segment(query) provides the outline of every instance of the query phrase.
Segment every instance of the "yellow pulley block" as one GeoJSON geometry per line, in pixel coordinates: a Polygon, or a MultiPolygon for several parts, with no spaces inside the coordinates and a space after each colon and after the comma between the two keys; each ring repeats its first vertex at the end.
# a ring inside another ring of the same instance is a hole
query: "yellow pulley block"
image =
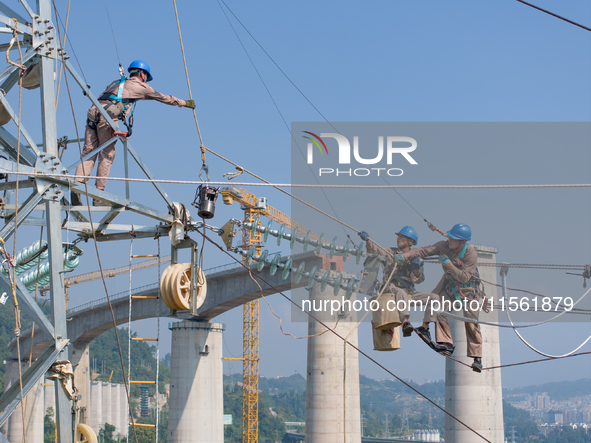
{"type": "MultiPolygon", "coordinates": [[[[191,282],[192,272],[190,263],[182,263],[170,266],[166,268],[161,279],[160,286],[160,290],[164,302],[172,311],[183,310],[191,310],[191,282]]],[[[205,275],[202,269],[197,267],[198,271],[197,282],[197,289],[196,308],[199,308],[203,303],[205,299],[207,290],[207,284],[205,275]]]]}
{"type": "Polygon", "coordinates": [[[78,424],[77,426],[75,442],[78,443],[97,443],[97,438],[95,433],[91,427],[85,424],[78,424]]]}
{"type": "Polygon", "coordinates": [[[181,264],[175,264],[167,267],[164,271],[160,280],[160,292],[163,300],[166,305],[172,310],[179,310],[173,304],[171,296],[169,290],[170,285],[168,283],[171,275],[176,269],[181,264]]]}

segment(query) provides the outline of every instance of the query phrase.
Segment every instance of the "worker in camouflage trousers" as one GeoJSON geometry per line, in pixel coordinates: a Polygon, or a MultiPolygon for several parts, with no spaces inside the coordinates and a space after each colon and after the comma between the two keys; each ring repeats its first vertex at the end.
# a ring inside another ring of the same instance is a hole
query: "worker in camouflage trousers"
{"type": "MultiPolygon", "coordinates": [[[[479,299],[480,291],[480,283],[477,265],[477,253],[475,249],[466,243],[471,239],[471,228],[465,224],[456,224],[451,230],[447,231],[448,240],[439,242],[433,245],[413,249],[402,253],[395,256],[394,261],[401,263],[418,258],[438,257],[445,273],[431,295],[433,300],[438,300],[446,311],[450,311],[454,301],[460,301],[462,308],[458,314],[470,319],[478,320],[481,304],[479,299]],[[475,303],[469,302],[476,299],[475,303]]],[[[425,312],[422,326],[416,329],[417,334],[436,351],[451,355],[454,349],[453,340],[446,316],[428,307],[425,312]],[[429,331],[429,322],[435,322],[435,335],[436,343],[432,343],[429,331]]],[[[476,372],[482,372],[482,336],[478,323],[465,322],[465,327],[467,342],[467,356],[474,359],[472,369],[476,372]]]]}
{"type": "MultiPolygon", "coordinates": [[[[408,310],[408,301],[415,298],[415,284],[422,283],[425,279],[423,269],[423,261],[419,256],[411,260],[408,260],[398,266],[388,286],[382,293],[393,294],[396,302],[396,306],[399,310],[400,321],[403,323],[403,336],[408,337],[412,335],[413,329],[409,322],[410,314],[408,310]],[[399,307],[406,307],[401,311],[399,307]]],[[[396,255],[410,251],[412,246],[416,245],[418,241],[418,233],[410,226],[404,226],[397,234],[397,248],[384,248],[378,245],[370,239],[366,231],[359,232],[360,237],[366,242],[366,248],[369,253],[377,254],[382,257],[384,265],[384,281],[381,286],[386,283],[386,279],[391,275],[395,262],[391,259],[396,255]]],[[[429,294],[421,297],[426,303],[429,294]]]]}
{"type": "MultiPolygon", "coordinates": [[[[195,108],[194,100],[184,100],[157,92],[146,83],[153,79],[148,64],[140,60],[135,60],[130,64],[128,71],[130,75],[129,80],[124,77],[111,83],[98,98],[99,102],[115,122],[120,120],[128,127],[127,136],[131,135],[131,127],[133,123],[133,110],[138,100],[155,100],[170,105],[181,107],[195,108]],[[128,124],[125,118],[130,115],[128,124]]],[[[88,154],[113,138],[115,132],[99,111],[94,104],[87,113],[87,120],[83,156],[88,154]]],[[[115,156],[115,141],[96,154],[83,162],[76,169],[76,176],[89,176],[98,157],[96,188],[103,191],[115,156]]],[[[71,197],[72,205],[76,206],[81,205],[79,194],[72,192],[71,197]]],[[[77,178],[77,182],[86,183],[89,179],[77,178]]]]}

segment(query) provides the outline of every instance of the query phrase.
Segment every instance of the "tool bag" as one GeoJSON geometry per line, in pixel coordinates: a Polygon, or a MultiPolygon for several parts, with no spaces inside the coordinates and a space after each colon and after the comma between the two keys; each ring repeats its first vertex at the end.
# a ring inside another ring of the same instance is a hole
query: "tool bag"
{"type": "Polygon", "coordinates": [[[374,350],[379,351],[392,351],[400,349],[400,328],[398,327],[392,328],[388,330],[384,330],[376,329],[374,322],[372,322],[372,327],[374,350]]]}
{"type": "Polygon", "coordinates": [[[378,310],[372,310],[372,323],[375,329],[386,331],[399,326],[402,324],[400,320],[399,313],[395,306],[396,301],[394,293],[390,292],[389,293],[387,288],[383,294],[382,292],[381,297],[375,296],[370,299],[370,303],[376,299],[379,305],[378,310]],[[388,302],[391,301],[390,305],[390,309],[388,309],[388,302]],[[394,310],[390,310],[393,306],[394,310]]]}

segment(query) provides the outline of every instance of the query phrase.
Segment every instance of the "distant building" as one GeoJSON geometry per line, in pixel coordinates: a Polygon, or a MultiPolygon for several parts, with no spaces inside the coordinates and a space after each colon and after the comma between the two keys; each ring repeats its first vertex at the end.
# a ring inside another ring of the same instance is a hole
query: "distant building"
{"type": "Polygon", "coordinates": [[[535,406],[537,410],[542,411],[551,409],[550,408],[550,397],[546,394],[548,393],[543,393],[536,396],[535,406]]]}

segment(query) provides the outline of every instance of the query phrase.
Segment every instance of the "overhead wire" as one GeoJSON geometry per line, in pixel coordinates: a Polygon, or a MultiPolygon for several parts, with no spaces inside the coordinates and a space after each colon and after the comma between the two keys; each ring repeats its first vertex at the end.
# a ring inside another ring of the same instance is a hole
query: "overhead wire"
{"type": "Polygon", "coordinates": [[[591,28],[588,27],[580,24],[564,17],[537,6],[527,2],[523,0],[516,0],[519,2],[526,5],[538,10],[567,22],[588,31],[591,31],[591,28]]]}
{"type": "MultiPolygon", "coordinates": [[[[349,342],[347,344],[373,363],[384,370],[399,381],[450,417],[484,440],[490,443],[491,442],[475,430],[424,394],[371,357],[358,347],[349,342]]],[[[339,334],[309,312],[305,310],[289,297],[257,273],[256,277],[275,290],[275,291],[292,304],[300,309],[309,317],[327,329],[341,340],[345,341],[345,338],[339,334]]],[[[245,269],[249,269],[247,266],[228,252],[220,245],[203,233],[202,236],[213,245],[237,262],[241,264],[245,269]]]]}
{"type": "Polygon", "coordinates": [[[541,359],[525,361],[494,366],[483,368],[483,370],[489,370],[510,367],[517,366],[534,363],[549,361],[554,360],[558,360],[562,358],[568,358],[578,356],[587,355],[591,354],[591,351],[585,351],[587,352],[582,352],[565,356],[566,357],[557,358],[553,357],[541,359]]]}
{"type": "MultiPolygon", "coordinates": [[[[300,200],[288,192],[279,188],[315,188],[338,189],[533,189],[556,188],[591,188],[591,183],[552,184],[506,185],[354,185],[314,184],[284,183],[273,183],[244,168],[232,161],[213,151],[209,148],[204,148],[209,152],[227,162],[241,169],[261,181],[263,183],[249,182],[238,182],[230,183],[236,186],[244,186],[273,187],[297,200],[300,200]]],[[[150,179],[118,177],[109,176],[109,180],[134,182],[143,183],[161,183],[185,185],[195,185],[203,182],[192,180],[160,179],[156,178],[150,179]]],[[[81,176],[69,174],[63,174],[40,172],[21,172],[19,173],[10,171],[11,175],[26,175],[34,177],[41,177],[70,178],[72,179],[81,178],[97,179],[97,176],[81,176]]],[[[228,181],[210,181],[209,185],[221,185],[228,184],[228,181]]],[[[313,209],[319,210],[312,206],[313,209]]]]}
{"type": "MultiPolygon", "coordinates": [[[[97,256],[99,256],[98,249],[97,247],[97,256]]],[[[351,227],[349,227],[351,226],[345,225],[347,226],[351,229],[355,229],[351,227]]],[[[148,181],[155,182],[154,180],[146,180],[148,181]]],[[[176,11],[176,1],[175,3],[175,13],[176,11]]],[[[230,12],[234,15],[233,13],[229,8],[227,9],[231,11],[230,12]]],[[[201,133],[200,135],[199,133],[201,142],[202,143],[201,137],[201,133]]],[[[251,173],[251,175],[252,175],[258,178],[258,177],[251,173]]],[[[178,21],[178,13],[177,15],[177,23],[178,21]]],[[[180,27],[179,29],[179,37],[180,35],[180,27]]],[[[199,132],[199,128],[197,124],[197,127],[197,128],[199,132]]],[[[90,214],[90,210],[89,212],[89,216],[92,217],[90,214]]],[[[183,59],[184,57],[184,50],[183,52],[183,59]]],[[[195,115],[196,123],[197,123],[197,120],[195,115]]],[[[109,296],[108,295],[108,291],[107,294],[107,299],[109,296]]],[[[91,226],[92,224],[92,218],[91,220],[91,226]]],[[[339,222],[341,221],[339,220],[335,220],[339,222]]],[[[100,256],[99,258],[99,264],[100,262],[100,256]]],[[[104,281],[104,275],[103,277],[103,283],[104,281]]],[[[225,6],[225,2],[223,2],[223,0],[222,1],[224,4],[225,6]]],[[[187,77],[187,82],[188,80],[188,75],[187,77]]],[[[417,212],[415,208],[415,210],[418,214],[418,210],[417,212]]],[[[94,228],[93,230],[93,235],[94,233],[94,228]]],[[[107,13],[108,15],[108,11],[107,9],[107,13]]],[[[182,46],[182,42],[181,40],[181,44],[182,46]]],[[[66,80],[67,82],[67,78],[66,76],[66,80]]],[[[19,131],[19,135],[20,137],[20,133],[19,131]]],[[[18,190],[18,186],[17,184],[17,188],[18,190]]],[[[405,201],[407,200],[403,198],[405,201]]],[[[555,358],[557,357],[553,357],[551,358],[555,358]]],[[[266,182],[269,184],[271,183],[266,182]]],[[[106,2],[105,5],[106,7],[106,2]]],[[[19,113],[20,115],[20,110],[19,113]]],[[[102,272],[102,267],[101,270],[102,272]]],[[[106,291],[106,286],[105,289],[106,291]]],[[[135,433],[135,428],[134,431],[135,433]]],[[[194,110],[193,112],[195,112],[194,110]]],[[[249,172],[248,170],[247,172],[249,172]]],[[[284,190],[283,192],[285,192],[284,190]]],[[[331,216],[330,218],[332,218],[331,216]]],[[[524,3],[525,3],[525,2],[524,1],[524,3]]],[[[227,5],[226,6],[227,8],[227,5]]],[[[56,12],[57,14],[57,11],[56,12]]],[[[110,19],[109,20],[110,22],[110,19]]],[[[241,22],[241,24],[242,24],[242,23],[241,22]]],[[[113,35],[113,37],[114,37],[114,36],[113,35]]],[[[253,36],[253,38],[254,38],[254,37],[253,36]]],[[[69,40],[69,39],[68,38],[68,40],[69,40]]],[[[255,39],[255,41],[256,41],[256,40],[255,39]]],[[[257,41],[257,43],[258,43],[258,42],[257,41]]],[[[70,44],[71,44],[71,43],[70,42],[70,44]]],[[[82,72],[82,69],[81,70],[82,72]]],[[[85,80],[86,80],[86,79],[85,78],[85,80]]],[[[295,85],[294,84],[294,86],[295,86],[295,85]]],[[[297,87],[296,86],[296,88],[297,88],[297,87]]],[[[299,90],[299,89],[298,88],[298,90],[299,90]]],[[[19,119],[20,121],[20,118],[19,119]]],[[[19,147],[20,147],[20,146],[19,145],[19,147]]],[[[212,151],[212,153],[213,153],[213,152],[212,151]]],[[[214,152],[214,154],[215,154],[215,153],[214,152]]],[[[216,153],[216,155],[217,155],[217,154],[216,153]]],[[[222,156],[222,158],[223,158],[223,157],[222,156]]],[[[275,186],[274,185],[274,187],[275,187],[275,186]]],[[[402,196],[401,195],[401,197],[402,197],[402,196]]],[[[87,196],[87,198],[88,198],[88,197],[87,196]]],[[[408,203],[408,202],[407,201],[407,203],[408,203]]],[[[409,204],[410,206],[410,203],[409,204]]],[[[411,206],[412,208],[412,205],[411,206]]],[[[414,208],[413,207],[413,209],[414,209],[414,208]]],[[[420,215],[420,214],[419,213],[419,215],[420,215]]],[[[426,221],[426,220],[425,219],[425,221],[426,221]]],[[[15,233],[16,235],[16,232],[15,233]]],[[[96,242],[96,239],[95,240],[96,242]]],[[[95,244],[96,244],[96,243],[95,242],[95,244]]],[[[109,302],[109,304],[110,304],[110,303],[109,302]]],[[[338,335],[338,334],[337,333],[337,335],[338,335]]],[[[129,394],[128,395],[129,397],[129,394]]],[[[133,419],[133,418],[132,417],[132,419],[133,419]]],[[[136,436],[136,438],[137,438],[137,437],[136,436]]]]}
{"type": "MultiPolygon", "coordinates": [[[[294,87],[316,111],[337,133],[339,132],[329,120],[324,115],[297,86],[263,47],[242,22],[223,0],[218,0],[218,4],[221,1],[226,7],[238,22],[260,48],[267,56],[277,68],[294,87]]],[[[442,234],[445,235],[432,224],[424,217],[395,189],[393,190],[428,224],[429,228],[442,234]]],[[[345,226],[358,233],[358,230],[340,221],[340,219],[335,221],[339,222],[344,229],[345,226]]],[[[345,232],[348,238],[354,243],[349,234],[345,232]]],[[[329,203],[336,215],[336,212],[329,201],[329,203]]],[[[383,180],[388,183],[386,179],[382,176],[383,180]]],[[[312,207],[313,209],[318,210],[317,208],[312,207]]],[[[291,198],[295,198],[292,194],[291,198]]],[[[326,196],[323,189],[324,196],[326,196]]],[[[305,203],[306,205],[310,206],[309,204],[305,203]]],[[[318,181],[314,175],[317,182],[318,181]]]]}
{"type": "Polygon", "coordinates": [[[121,66],[121,60],[119,54],[118,47],[114,31],[113,24],[112,24],[109,12],[107,5],[106,0],[103,0],[107,16],[110,26],[113,39],[116,51],[119,66],[121,66]]]}
{"type": "MultiPolygon", "coordinates": [[[[248,29],[225,2],[224,0],[217,0],[222,2],[238,22],[277,68],[294,87],[308,102],[318,113],[335,131],[339,132],[329,120],[324,115],[306,96],[289,77],[252,34],[248,29]]],[[[516,0],[522,3],[554,16],[584,29],[591,31],[591,29],[546,10],[533,5],[522,0],[516,0]]],[[[443,232],[438,229],[416,210],[413,205],[408,202],[394,187],[394,190],[427,224],[431,230],[438,232],[445,236],[443,232]]],[[[383,180],[388,183],[386,179],[382,176],[383,180]]],[[[347,225],[351,229],[356,231],[356,230],[347,225]]]]}
{"type": "Polygon", "coordinates": [[[301,90],[292,80],[264,48],[236,15],[232,10],[225,2],[224,0],[220,0],[228,10],[234,17],[243,28],[271,61],[283,75],[301,95],[314,109],[335,131],[339,132],[333,125],[324,115],[312,102],[301,90]]]}
{"type": "MultiPolygon", "coordinates": [[[[227,21],[239,42],[246,55],[264,87],[287,130],[290,135],[290,137],[297,147],[302,158],[305,158],[304,154],[299,144],[293,134],[284,116],[270,90],[244,44],[221,4],[220,0],[216,0],[227,21]]],[[[336,218],[340,219],[330,200],[327,196],[325,190],[321,188],[321,191],[334,214],[336,218]]],[[[355,247],[356,246],[354,241],[345,230],[344,225],[339,225],[342,227],[343,231],[355,247]]],[[[316,182],[319,184],[318,178],[312,174],[316,182]]],[[[312,169],[310,165],[306,163],[311,173],[312,169]]]]}
{"type": "MultiPolygon", "coordinates": [[[[510,314],[510,310],[507,310],[507,316],[510,323],[513,328],[514,332],[523,343],[529,348],[535,352],[545,357],[552,358],[562,358],[567,357],[576,353],[580,349],[587,343],[591,340],[591,335],[580,345],[573,350],[568,353],[560,355],[552,355],[539,350],[529,343],[519,332],[515,326],[510,314]]],[[[506,287],[503,285],[503,298],[506,299],[507,297],[506,291],[506,287]]],[[[589,288],[577,303],[590,292],[591,292],[591,288],[589,288]]]]}

